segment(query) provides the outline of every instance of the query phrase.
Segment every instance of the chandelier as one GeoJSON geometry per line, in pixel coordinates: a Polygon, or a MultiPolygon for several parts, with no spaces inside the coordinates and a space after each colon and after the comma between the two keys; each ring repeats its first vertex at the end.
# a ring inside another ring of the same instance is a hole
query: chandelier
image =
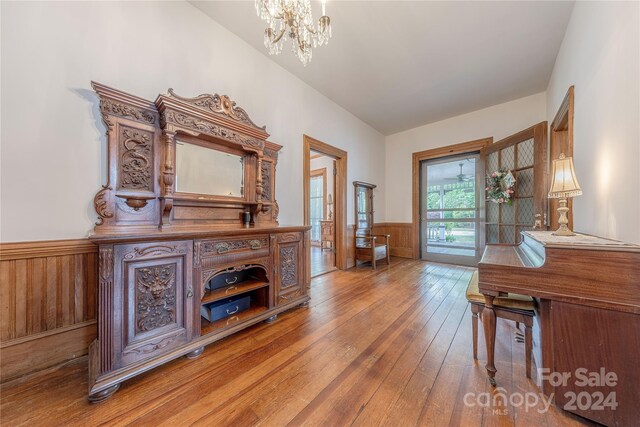
{"type": "Polygon", "coordinates": [[[310,0],[255,0],[257,15],[269,24],[264,33],[264,43],[270,55],[277,55],[282,51],[283,45],[291,39],[291,50],[300,60],[305,67],[312,58],[312,48],[326,44],[331,36],[330,18],[325,14],[326,0],[322,0],[322,14],[315,28],[312,14],[310,0]]]}

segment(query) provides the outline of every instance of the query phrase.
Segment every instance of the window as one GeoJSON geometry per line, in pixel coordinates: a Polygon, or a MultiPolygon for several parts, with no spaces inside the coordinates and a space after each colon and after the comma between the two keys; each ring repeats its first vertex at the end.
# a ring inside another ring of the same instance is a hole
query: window
{"type": "Polygon", "coordinates": [[[310,190],[310,209],[311,233],[311,242],[320,242],[321,238],[321,228],[320,221],[324,220],[325,214],[326,204],[325,200],[326,196],[326,169],[311,171],[310,190]]]}

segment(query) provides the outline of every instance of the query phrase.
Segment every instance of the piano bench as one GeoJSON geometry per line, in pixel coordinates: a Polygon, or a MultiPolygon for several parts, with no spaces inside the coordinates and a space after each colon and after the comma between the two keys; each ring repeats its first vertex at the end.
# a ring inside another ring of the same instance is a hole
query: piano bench
{"type": "MultiPolygon", "coordinates": [[[[527,378],[531,378],[532,336],[533,317],[535,314],[535,304],[533,298],[524,295],[509,293],[507,296],[494,298],[493,304],[496,317],[511,320],[516,322],[516,328],[519,328],[519,322],[525,326],[525,332],[524,336],[525,342],[526,368],[526,374],[527,378]]],[[[484,307],[485,299],[484,295],[479,292],[478,283],[478,272],[475,271],[467,287],[466,296],[471,305],[473,338],[473,354],[474,360],[477,360],[478,317],[481,317],[484,307]]]]}

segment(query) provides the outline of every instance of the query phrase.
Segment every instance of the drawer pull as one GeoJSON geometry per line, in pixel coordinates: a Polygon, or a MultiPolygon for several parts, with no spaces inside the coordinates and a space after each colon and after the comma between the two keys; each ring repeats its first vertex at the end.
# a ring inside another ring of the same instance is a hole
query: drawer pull
{"type": "Polygon", "coordinates": [[[239,311],[239,307],[240,306],[236,305],[235,310],[231,311],[228,309],[226,309],[226,313],[229,315],[237,313],[239,311]]]}
{"type": "Polygon", "coordinates": [[[228,294],[229,292],[237,289],[237,286],[232,286],[228,287],[225,291],[225,294],[228,294]]]}
{"type": "Polygon", "coordinates": [[[225,280],[226,284],[230,285],[235,284],[238,280],[238,276],[234,276],[234,278],[233,279],[225,278],[225,280]]]}
{"type": "Polygon", "coordinates": [[[234,321],[238,321],[240,320],[238,316],[234,316],[230,317],[227,321],[226,323],[228,326],[230,322],[234,321]]]}
{"type": "Polygon", "coordinates": [[[250,240],[249,243],[252,250],[257,250],[261,248],[262,246],[260,240],[250,240]]]}
{"type": "Polygon", "coordinates": [[[284,300],[288,300],[288,297],[286,296],[281,295],[280,298],[284,300]]]}

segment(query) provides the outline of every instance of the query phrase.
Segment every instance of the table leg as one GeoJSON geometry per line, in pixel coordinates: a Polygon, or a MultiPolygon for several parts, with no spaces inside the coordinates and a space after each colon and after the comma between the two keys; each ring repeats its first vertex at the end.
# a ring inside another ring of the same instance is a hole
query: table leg
{"type": "Polygon", "coordinates": [[[486,346],[487,359],[486,368],[489,379],[492,386],[496,386],[495,375],[497,371],[494,362],[496,328],[496,317],[493,305],[494,296],[485,294],[485,305],[482,314],[482,319],[483,323],[486,346]]]}

